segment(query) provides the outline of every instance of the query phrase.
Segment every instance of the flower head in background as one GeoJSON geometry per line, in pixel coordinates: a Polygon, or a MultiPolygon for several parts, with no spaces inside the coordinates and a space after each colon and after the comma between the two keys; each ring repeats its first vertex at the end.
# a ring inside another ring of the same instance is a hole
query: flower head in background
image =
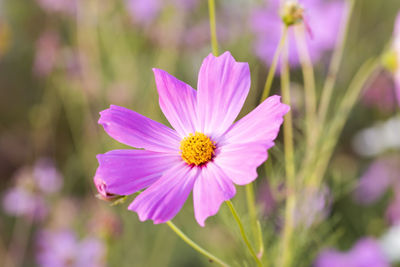
{"type": "Polygon", "coordinates": [[[153,69],[159,95],[160,106],[165,116],[175,130],[147,118],[137,113],[121,107],[113,106],[102,112],[99,122],[110,136],[120,142],[143,150],[115,150],[97,156],[99,164],[94,180],[100,194],[106,197],[110,195],[130,195],[140,190],[145,189],[130,205],[128,209],[137,212],[141,221],[150,219],[157,223],[163,223],[169,221],[178,213],[192,190],[196,221],[203,227],[206,218],[217,213],[222,202],[230,199],[237,193],[234,184],[245,185],[257,178],[257,167],[267,159],[267,150],[273,146],[283,120],[283,116],[289,111],[289,106],[281,103],[279,96],[271,96],[245,117],[233,124],[244,103],[250,88],[250,71],[247,63],[236,62],[229,52],[217,57],[210,55],[204,59],[199,73],[197,91],[162,70],[153,69]]]}
{"type": "Polygon", "coordinates": [[[36,43],[36,51],[33,66],[33,70],[35,74],[41,77],[49,75],[55,67],[57,59],[58,54],[60,50],[60,42],[59,37],[56,32],[52,31],[47,31],[42,33],[36,43]]]}
{"type": "Polygon", "coordinates": [[[79,241],[74,231],[68,230],[43,230],[38,233],[36,240],[37,251],[36,256],[36,260],[39,266],[44,267],[83,267],[81,266],[90,267],[99,267],[104,266],[105,248],[104,244],[98,239],[94,237],[86,237],[79,241]]]}
{"type": "Polygon", "coordinates": [[[58,13],[72,16],[76,14],[78,5],[78,0],[36,0],[36,1],[41,8],[45,11],[49,13],[58,13]]]}
{"type": "Polygon", "coordinates": [[[35,182],[37,186],[42,192],[51,194],[57,192],[61,189],[63,182],[62,175],[55,166],[53,161],[48,158],[42,158],[37,161],[34,166],[33,171],[33,175],[35,182]]]}
{"type": "Polygon", "coordinates": [[[3,209],[7,214],[18,217],[23,217],[37,221],[42,221],[49,211],[43,197],[37,194],[22,187],[12,187],[5,192],[2,201],[3,209]]]}
{"type": "Polygon", "coordinates": [[[315,267],[371,267],[389,267],[390,265],[380,246],[378,242],[373,239],[369,238],[365,238],[360,240],[359,240],[351,250],[347,252],[341,252],[331,249],[326,250],[319,254],[314,264],[315,267]]]}
{"type": "Polygon", "coordinates": [[[21,216],[41,221],[48,213],[48,206],[45,200],[46,196],[55,193],[59,191],[63,183],[61,174],[60,174],[51,160],[43,158],[37,161],[33,167],[24,167],[17,172],[14,177],[15,185],[7,190],[4,195],[2,201],[3,208],[6,213],[13,216],[21,216]]]}
{"type": "Polygon", "coordinates": [[[395,87],[398,104],[400,105],[400,12],[397,16],[394,29],[394,41],[393,46],[395,53],[395,62],[396,62],[395,66],[394,77],[395,83],[395,87]]]}
{"type": "Polygon", "coordinates": [[[364,204],[370,204],[376,201],[387,191],[389,186],[393,185],[398,179],[400,184],[399,168],[398,165],[400,162],[398,158],[394,157],[386,157],[378,159],[372,163],[366,171],[361,177],[358,185],[354,193],[355,200],[359,203],[364,204]]]}
{"type": "MultiPolygon", "coordinates": [[[[333,49],[336,42],[338,32],[341,19],[345,9],[345,3],[341,0],[328,1],[322,0],[299,0],[299,4],[303,7],[303,15],[306,22],[299,25],[293,25],[291,28],[298,30],[305,26],[305,30],[313,34],[306,34],[306,42],[312,62],[316,62],[321,58],[324,52],[333,49]]],[[[267,8],[255,10],[251,18],[251,26],[252,30],[255,35],[255,42],[254,47],[256,55],[268,65],[271,65],[275,51],[280,39],[283,26],[282,18],[279,14],[280,6],[280,0],[271,0],[267,2],[267,8]]],[[[289,61],[291,66],[295,67],[299,65],[299,59],[295,42],[294,34],[290,28],[288,36],[289,50],[289,61]]]]}
{"type": "Polygon", "coordinates": [[[376,202],[383,194],[387,192],[389,188],[393,189],[394,197],[386,211],[386,219],[391,225],[400,224],[400,158],[395,156],[388,156],[375,160],[370,166],[361,178],[354,194],[355,199],[358,203],[366,205],[376,202]]]}
{"type": "Polygon", "coordinates": [[[180,10],[182,9],[186,11],[190,10],[196,7],[199,1],[197,0],[125,0],[125,5],[133,21],[138,24],[144,26],[152,23],[159,16],[161,12],[166,6],[171,5],[180,10]]]}
{"type": "Polygon", "coordinates": [[[299,198],[297,201],[295,210],[294,214],[294,218],[296,225],[302,226],[308,228],[314,224],[323,221],[327,216],[330,210],[331,206],[331,193],[328,187],[323,185],[319,188],[313,187],[303,188],[301,193],[299,194],[299,198]]]}

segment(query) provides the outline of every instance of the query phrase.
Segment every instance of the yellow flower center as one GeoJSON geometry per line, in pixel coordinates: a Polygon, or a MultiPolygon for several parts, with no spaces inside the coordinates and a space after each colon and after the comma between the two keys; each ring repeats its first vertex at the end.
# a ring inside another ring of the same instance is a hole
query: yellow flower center
{"type": "Polygon", "coordinates": [[[216,147],[214,142],[207,136],[202,133],[196,132],[193,134],[189,134],[189,136],[183,139],[180,146],[181,154],[183,160],[190,165],[194,164],[197,166],[206,163],[212,159],[214,155],[214,152],[216,147]]]}

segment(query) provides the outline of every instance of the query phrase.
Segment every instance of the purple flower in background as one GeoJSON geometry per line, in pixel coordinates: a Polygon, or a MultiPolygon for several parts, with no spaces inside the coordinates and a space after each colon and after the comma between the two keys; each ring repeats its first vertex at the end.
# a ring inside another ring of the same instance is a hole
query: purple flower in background
{"type": "Polygon", "coordinates": [[[397,108],[396,93],[393,89],[393,81],[392,74],[388,72],[381,72],[380,74],[366,90],[362,98],[362,102],[365,106],[370,107],[374,107],[385,113],[391,113],[397,108]]]}
{"type": "Polygon", "coordinates": [[[326,218],[330,210],[331,202],[331,197],[329,188],[326,186],[321,186],[321,188],[312,188],[314,187],[307,188],[303,188],[302,192],[299,195],[299,200],[298,198],[294,214],[294,218],[296,225],[300,225],[307,228],[311,226],[315,223],[320,222],[326,218]]]}
{"type": "Polygon", "coordinates": [[[68,15],[75,15],[77,10],[78,2],[78,0],[36,0],[36,1],[40,6],[41,8],[47,12],[52,13],[60,13],[68,15]]]}
{"type": "Polygon", "coordinates": [[[39,221],[43,219],[47,215],[48,211],[47,207],[43,198],[39,195],[29,191],[22,187],[14,187],[7,190],[4,194],[2,201],[3,210],[8,214],[14,216],[20,217],[20,216],[39,221]]]}
{"type": "Polygon", "coordinates": [[[104,262],[105,250],[104,244],[99,239],[92,237],[87,237],[81,240],[78,240],[75,233],[69,230],[57,231],[43,230],[38,233],[36,241],[37,249],[36,259],[39,266],[46,267],[98,267],[105,266],[104,262]]]}
{"type": "Polygon", "coordinates": [[[380,158],[373,162],[364,174],[360,179],[359,184],[355,192],[355,196],[357,201],[365,204],[369,204],[377,200],[385,193],[389,186],[393,185],[400,184],[399,168],[400,159],[396,157],[386,157],[384,158],[380,158]]]}
{"type": "Polygon", "coordinates": [[[398,103],[400,106],[400,13],[399,13],[396,19],[394,31],[394,43],[393,45],[396,56],[396,63],[394,77],[395,82],[396,92],[398,103]]]}
{"type": "Polygon", "coordinates": [[[360,179],[354,195],[356,201],[362,204],[369,204],[374,202],[378,200],[387,190],[389,186],[394,184],[392,183],[399,179],[399,159],[395,157],[386,157],[374,161],[360,179]]]}
{"type": "MultiPolygon", "coordinates": [[[[299,0],[299,4],[303,6],[305,10],[305,18],[312,31],[312,37],[306,34],[306,42],[312,62],[316,62],[322,57],[323,53],[333,48],[336,42],[339,27],[345,8],[345,2],[340,0],[335,1],[315,0],[299,0]]],[[[270,65],[279,42],[283,25],[279,13],[279,0],[269,0],[267,8],[255,10],[251,19],[251,26],[252,30],[255,35],[255,42],[254,47],[256,55],[268,65],[270,65]]],[[[288,35],[289,49],[289,61],[291,66],[295,67],[299,65],[299,60],[293,32],[291,28],[288,35]]],[[[291,27],[297,30],[305,25],[296,25],[291,27]]]]}
{"type": "Polygon", "coordinates": [[[47,31],[42,34],[39,38],[36,44],[36,51],[33,68],[35,74],[42,77],[50,74],[53,70],[55,66],[57,60],[57,56],[60,48],[59,39],[58,35],[52,31],[47,31]]]}
{"type": "Polygon", "coordinates": [[[341,252],[331,249],[326,250],[319,254],[314,264],[315,267],[389,267],[390,265],[378,243],[373,239],[369,238],[365,238],[358,241],[352,249],[348,252],[341,252]]]}
{"type": "Polygon", "coordinates": [[[135,22],[142,25],[146,25],[151,23],[157,18],[164,7],[170,4],[174,6],[179,9],[189,10],[195,8],[198,3],[198,0],[125,0],[125,4],[127,9],[133,20],[135,22]]]}
{"type": "Polygon", "coordinates": [[[141,221],[150,219],[157,223],[163,223],[170,220],[178,213],[192,190],[196,221],[202,226],[207,218],[217,213],[222,202],[230,199],[237,193],[234,184],[245,185],[257,178],[256,168],[268,158],[267,150],[273,146],[284,116],[289,110],[289,106],[281,103],[279,96],[269,97],[254,110],[239,121],[233,123],[242,108],[250,87],[250,71],[247,63],[236,62],[229,52],[217,57],[210,55],[204,59],[199,73],[197,91],[190,86],[159,69],[153,69],[159,95],[160,107],[174,130],[128,109],[115,106],[101,112],[99,123],[109,135],[118,141],[127,145],[146,150],[115,150],[97,156],[99,164],[94,180],[100,194],[107,198],[109,194],[129,195],[146,188],[131,204],[128,209],[137,212],[141,221]]]}
{"type": "Polygon", "coordinates": [[[393,200],[387,208],[385,216],[387,221],[392,225],[400,225],[400,180],[399,183],[397,186],[398,187],[395,192],[395,195],[393,200]]]}
{"type": "Polygon", "coordinates": [[[47,193],[54,193],[60,190],[62,186],[63,182],[62,177],[58,170],[56,168],[52,160],[44,158],[37,161],[33,169],[33,176],[38,187],[42,192],[47,193]]]}

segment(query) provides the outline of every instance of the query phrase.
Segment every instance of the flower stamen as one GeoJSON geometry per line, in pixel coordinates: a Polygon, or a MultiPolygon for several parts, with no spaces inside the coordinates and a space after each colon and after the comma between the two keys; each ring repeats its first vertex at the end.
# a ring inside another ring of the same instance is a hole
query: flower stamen
{"type": "Polygon", "coordinates": [[[195,165],[197,166],[208,162],[213,159],[214,153],[216,147],[214,142],[207,136],[202,133],[196,132],[193,134],[189,134],[189,136],[183,139],[180,146],[181,154],[183,160],[190,165],[195,165]]]}

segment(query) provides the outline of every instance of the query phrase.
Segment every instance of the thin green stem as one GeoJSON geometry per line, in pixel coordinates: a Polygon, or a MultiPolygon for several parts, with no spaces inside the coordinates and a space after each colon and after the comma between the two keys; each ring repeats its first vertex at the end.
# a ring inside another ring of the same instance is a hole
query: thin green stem
{"type": "Polygon", "coordinates": [[[165,223],[181,238],[181,239],[194,249],[205,256],[206,257],[214,262],[215,262],[225,267],[228,267],[231,266],[221,260],[220,259],[204,249],[197,244],[181,231],[173,222],[169,221],[165,223]]]}
{"type": "Polygon", "coordinates": [[[228,206],[233,216],[237,223],[244,242],[245,242],[246,246],[247,246],[250,253],[252,255],[258,266],[263,266],[260,260],[257,256],[245,232],[243,225],[237,212],[235,208],[234,207],[232,202],[228,200],[226,203],[228,206]]]}
{"type": "Polygon", "coordinates": [[[303,75],[304,86],[305,96],[305,117],[307,140],[307,147],[311,146],[315,139],[315,124],[317,120],[316,107],[316,90],[314,72],[313,67],[308,49],[306,45],[305,38],[305,32],[304,27],[296,27],[295,31],[295,35],[296,45],[299,57],[303,75]]]}
{"type": "MultiPolygon", "coordinates": [[[[292,258],[290,245],[294,228],[294,224],[293,213],[296,199],[295,194],[295,173],[293,135],[292,113],[290,110],[285,116],[283,124],[285,162],[286,180],[286,184],[287,198],[285,212],[285,222],[283,231],[282,250],[282,266],[290,266],[292,258]]],[[[288,46],[286,46],[282,54],[282,69],[281,76],[282,98],[284,103],[290,104],[290,78],[288,58],[288,46]]]]}
{"type": "Polygon", "coordinates": [[[258,258],[262,258],[264,251],[261,228],[259,222],[257,218],[257,212],[254,193],[254,188],[252,183],[246,185],[246,194],[247,204],[250,216],[253,240],[257,242],[258,248],[258,258]]]}
{"type": "Polygon", "coordinates": [[[216,22],[215,5],[215,1],[213,0],[208,0],[209,20],[210,25],[211,41],[212,51],[214,55],[214,56],[218,56],[219,52],[218,51],[218,42],[216,28],[216,22]]]}
{"type": "Polygon", "coordinates": [[[318,112],[319,118],[319,124],[322,128],[326,118],[326,117],[334,87],[339,70],[343,55],[343,53],[347,38],[349,29],[350,21],[355,4],[355,0],[350,0],[349,6],[346,17],[341,26],[340,32],[336,47],[333,54],[329,68],[327,77],[323,88],[318,112]]]}
{"type": "Polygon", "coordinates": [[[316,182],[318,184],[323,177],[327,168],[328,164],[341,132],[348,118],[350,113],[356,102],[362,90],[367,82],[373,80],[375,71],[380,67],[380,61],[376,59],[372,59],[365,62],[354,77],[350,84],[348,89],[339,106],[336,110],[336,115],[325,132],[324,136],[326,141],[320,148],[318,160],[314,170],[313,178],[318,180],[316,182]]]}
{"type": "Polygon", "coordinates": [[[266,81],[264,87],[263,93],[260,102],[264,101],[268,96],[270,92],[273,80],[275,74],[278,61],[283,47],[286,41],[287,37],[287,33],[288,29],[287,26],[284,26],[278,46],[275,51],[272,62],[271,66],[270,66],[266,81]]]}

